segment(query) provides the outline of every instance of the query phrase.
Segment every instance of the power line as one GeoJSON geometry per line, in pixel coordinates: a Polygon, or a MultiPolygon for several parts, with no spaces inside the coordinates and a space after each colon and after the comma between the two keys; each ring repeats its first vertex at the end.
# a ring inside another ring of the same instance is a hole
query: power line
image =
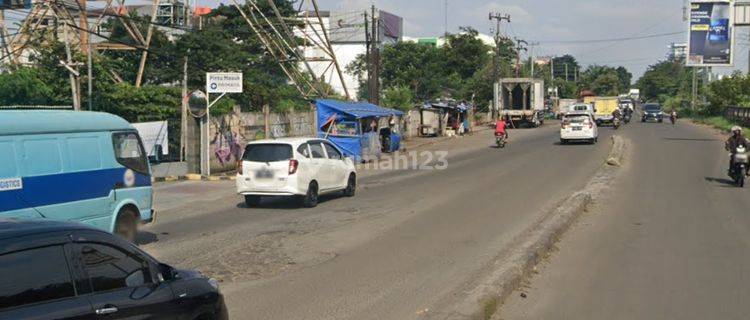
{"type": "Polygon", "coordinates": [[[537,41],[546,44],[576,44],[599,43],[627,41],[644,39],[648,39],[669,36],[679,34],[684,34],[684,31],[673,32],[656,34],[645,35],[641,36],[623,37],[619,38],[599,39],[583,40],[585,39],[577,40],[540,40],[537,41]]]}

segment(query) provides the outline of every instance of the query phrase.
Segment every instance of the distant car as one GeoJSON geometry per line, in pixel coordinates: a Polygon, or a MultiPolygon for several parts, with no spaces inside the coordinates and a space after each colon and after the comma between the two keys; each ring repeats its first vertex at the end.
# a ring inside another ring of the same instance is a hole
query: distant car
{"type": "Polygon", "coordinates": [[[598,127],[591,113],[584,111],[579,111],[566,114],[563,118],[560,131],[560,140],[563,145],[573,141],[585,141],[593,144],[598,141],[598,127]]]}
{"type": "Polygon", "coordinates": [[[583,112],[587,112],[593,115],[595,112],[594,106],[591,104],[574,104],[569,107],[569,113],[583,112]]]}
{"type": "Polygon", "coordinates": [[[258,206],[263,196],[297,196],[305,207],[316,207],[319,195],[328,193],[341,192],[346,196],[354,196],[356,189],[356,168],[352,159],[345,156],[343,152],[331,142],[323,139],[313,138],[290,138],[274,140],[264,140],[252,142],[247,145],[241,162],[238,166],[236,181],[237,194],[243,195],[248,206],[258,206]]]}
{"type": "Polygon", "coordinates": [[[643,108],[643,113],[641,121],[643,122],[652,121],[656,121],[660,123],[663,122],[664,115],[661,106],[657,104],[646,104],[643,108]]]}
{"type": "Polygon", "coordinates": [[[83,224],[42,219],[21,220],[14,218],[0,218],[0,275],[0,319],[190,319],[228,319],[227,310],[216,280],[207,278],[194,271],[179,270],[158,261],[125,239],[83,224]]]}

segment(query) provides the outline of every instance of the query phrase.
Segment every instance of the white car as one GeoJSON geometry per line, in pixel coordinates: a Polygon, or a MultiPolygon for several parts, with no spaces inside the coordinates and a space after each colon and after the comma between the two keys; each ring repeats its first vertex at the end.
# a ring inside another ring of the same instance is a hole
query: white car
{"type": "Polygon", "coordinates": [[[598,127],[591,113],[578,111],[579,112],[570,112],[563,117],[560,132],[560,139],[562,145],[572,141],[586,141],[592,144],[598,142],[598,127]]]}
{"type": "Polygon", "coordinates": [[[261,197],[272,196],[295,196],[300,198],[304,207],[313,207],[317,205],[319,195],[343,191],[344,196],[354,196],[356,189],[356,170],[354,162],[351,158],[347,157],[333,144],[326,140],[315,138],[290,138],[285,139],[253,141],[247,145],[241,162],[238,166],[236,181],[237,193],[243,195],[248,206],[256,206],[261,202],[261,197]]]}

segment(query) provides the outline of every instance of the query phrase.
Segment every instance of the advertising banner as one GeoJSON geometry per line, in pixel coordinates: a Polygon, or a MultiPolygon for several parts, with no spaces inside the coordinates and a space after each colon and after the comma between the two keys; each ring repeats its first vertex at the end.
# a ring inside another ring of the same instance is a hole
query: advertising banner
{"type": "Polygon", "coordinates": [[[156,155],[157,145],[161,145],[162,149],[161,148],[162,155],[169,155],[168,122],[166,121],[158,121],[154,122],[131,123],[138,132],[142,140],[143,145],[146,150],[149,157],[156,155]]]}
{"type": "Polygon", "coordinates": [[[732,66],[733,62],[733,43],[734,37],[733,14],[733,3],[727,0],[721,1],[722,0],[701,1],[691,0],[689,30],[689,47],[687,63],[688,66],[704,67],[720,66],[732,66]]]}

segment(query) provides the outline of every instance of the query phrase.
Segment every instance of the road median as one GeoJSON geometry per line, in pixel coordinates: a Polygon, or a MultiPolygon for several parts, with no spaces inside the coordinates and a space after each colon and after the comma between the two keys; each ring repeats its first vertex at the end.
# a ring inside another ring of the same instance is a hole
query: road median
{"type": "Polygon", "coordinates": [[[537,266],[545,257],[549,255],[555,244],[569,228],[587,209],[600,193],[604,189],[610,184],[626,157],[628,141],[618,136],[612,136],[612,148],[605,162],[582,190],[569,197],[537,223],[526,231],[520,236],[492,262],[488,273],[480,278],[474,287],[464,291],[463,296],[455,303],[444,310],[450,310],[435,318],[453,320],[486,319],[496,319],[496,312],[506,299],[533,273],[537,266]]]}

